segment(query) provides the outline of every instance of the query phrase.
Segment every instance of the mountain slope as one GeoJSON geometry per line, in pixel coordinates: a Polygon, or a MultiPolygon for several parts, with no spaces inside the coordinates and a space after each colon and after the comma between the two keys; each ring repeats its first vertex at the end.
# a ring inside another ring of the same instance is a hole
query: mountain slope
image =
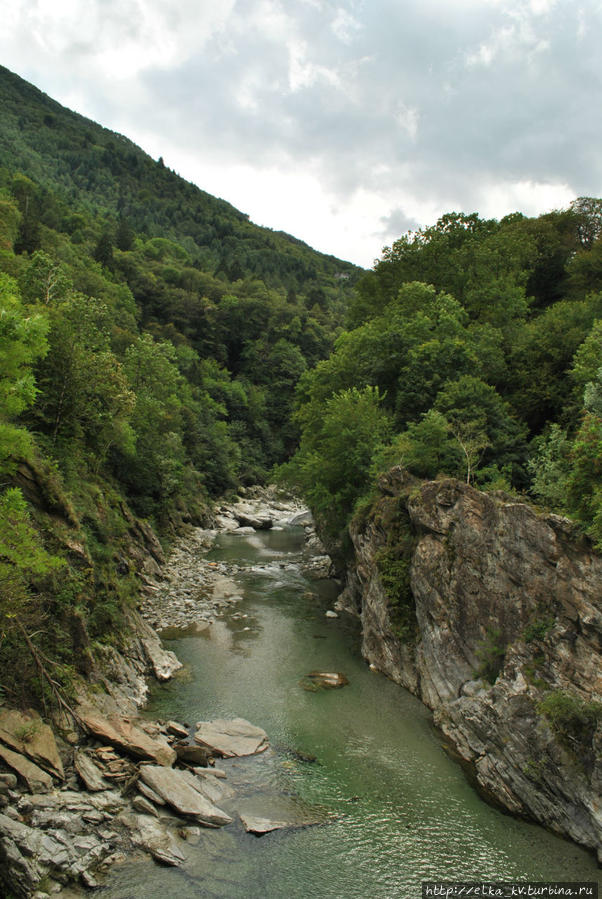
{"type": "Polygon", "coordinates": [[[19,171],[61,196],[65,200],[96,214],[127,217],[133,229],[150,237],[161,236],[177,241],[205,271],[222,270],[231,281],[249,274],[263,279],[269,285],[298,290],[314,279],[320,287],[353,277],[361,272],[356,266],[318,252],[291,236],[252,224],[247,216],[223,200],[214,197],[181,178],[159,161],[155,161],[127,138],[67,109],[27,82],[0,66],[0,165],[12,173],[19,171]]]}

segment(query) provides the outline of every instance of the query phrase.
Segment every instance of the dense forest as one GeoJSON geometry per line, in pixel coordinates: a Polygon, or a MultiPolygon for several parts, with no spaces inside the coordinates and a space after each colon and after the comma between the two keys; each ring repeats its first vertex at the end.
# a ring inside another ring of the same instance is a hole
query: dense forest
{"type": "Polygon", "coordinates": [[[119,640],[123,612],[136,598],[138,579],[127,553],[139,519],[149,523],[167,543],[184,522],[203,520],[212,499],[244,484],[264,481],[274,464],[287,459],[296,446],[299,431],[290,414],[299,375],[327,356],[344,325],[351,289],[361,271],[353,265],[316,252],[294,238],[253,225],[241,212],[191,185],[125,139],[65,109],[11,73],[0,68],[0,658],[6,699],[43,698],[50,685],[39,680],[40,667],[63,687],[77,676],[76,665],[89,667],[89,659],[74,647],[119,640]]]}
{"type": "Polygon", "coordinates": [[[360,279],[349,310],[349,329],[338,337],[332,355],[301,375],[294,418],[302,432],[299,450],[282,471],[301,488],[332,537],[339,537],[353,512],[369,501],[377,473],[397,463],[421,477],[456,476],[483,488],[518,493],[546,507],[575,517],[600,548],[602,537],[602,200],[580,197],[569,208],[529,219],[517,212],[498,221],[460,213],[445,214],[434,226],[405,235],[384,251],[380,261],[360,279]]]}
{"type": "Polygon", "coordinates": [[[124,611],[135,602],[139,584],[127,554],[132,531],[150,524],[166,543],[185,522],[201,521],[213,498],[276,475],[302,490],[327,537],[338,543],[350,518],[369,501],[377,474],[396,463],[421,476],[455,475],[486,489],[512,492],[576,518],[595,543],[602,545],[602,201],[582,198],[566,209],[529,219],[517,213],[498,221],[452,212],[431,227],[400,237],[369,273],[313,250],[294,238],[253,225],[244,214],[193,186],[125,139],[63,108],[5,69],[0,69],[0,657],[5,700],[47,702],[90,670],[93,647],[119,641],[124,611]]]}

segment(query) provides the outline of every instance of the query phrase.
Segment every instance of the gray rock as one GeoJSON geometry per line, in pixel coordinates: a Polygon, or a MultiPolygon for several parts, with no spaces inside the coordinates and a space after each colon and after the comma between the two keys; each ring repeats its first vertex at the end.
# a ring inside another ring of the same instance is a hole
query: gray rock
{"type": "Polygon", "coordinates": [[[139,758],[152,760],[161,765],[171,766],[176,758],[176,754],[163,737],[151,737],[125,717],[116,715],[107,718],[91,707],[81,707],[80,712],[81,721],[88,731],[98,738],[121,748],[130,755],[139,758]]]}
{"type": "Polygon", "coordinates": [[[178,760],[192,765],[203,766],[207,766],[208,760],[211,756],[210,752],[207,748],[197,745],[180,743],[174,745],[174,749],[177,755],[178,760]]]}
{"type": "Polygon", "coordinates": [[[269,745],[267,735],[264,730],[241,718],[233,719],[218,719],[208,722],[198,722],[194,740],[215,754],[225,757],[234,757],[250,755],[265,751],[269,745]]]}
{"type": "Polygon", "coordinates": [[[239,816],[246,831],[258,835],[262,835],[278,829],[284,829],[295,825],[285,821],[280,821],[244,813],[240,813],[239,816]]]}
{"type": "Polygon", "coordinates": [[[349,684],[348,678],[343,674],[339,672],[320,672],[314,671],[307,675],[308,679],[317,685],[322,687],[334,689],[342,687],[349,684]]]}
{"type": "Polygon", "coordinates": [[[206,769],[196,769],[197,783],[194,787],[211,802],[215,803],[219,803],[234,796],[234,790],[228,785],[219,780],[215,777],[204,773],[206,769]]]}
{"type": "Polygon", "coordinates": [[[142,796],[136,796],[132,801],[132,805],[134,809],[142,814],[158,817],[158,812],[153,804],[142,796]]]}
{"type": "MultiPolygon", "coordinates": [[[[397,467],[379,480],[381,494],[368,517],[351,525],[356,558],[343,595],[345,607],[361,613],[364,657],[375,667],[419,696],[434,712],[435,721],[473,770],[482,792],[511,811],[532,818],[592,849],[602,844],[602,766],[595,745],[576,754],[559,740],[538,707],[547,692],[567,693],[585,702],[599,701],[602,694],[602,557],[577,535],[571,523],[559,516],[543,515],[512,498],[483,493],[452,479],[421,483],[397,467]],[[378,560],[390,537],[382,523],[399,517],[400,507],[411,521],[405,538],[410,579],[406,603],[409,628],[415,612],[415,630],[406,644],[400,640],[381,578],[378,560]],[[487,672],[492,684],[477,677],[486,657],[499,663],[487,672]]],[[[593,740],[602,745],[600,727],[593,740]]]]}
{"type": "Polygon", "coordinates": [[[237,518],[241,527],[248,527],[257,530],[267,530],[272,527],[273,521],[271,517],[261,517],[243,513],[237,513],[237,518]]]}
{"type": "Polygon", "coordinates": [[[140,774],[141,778],[177,812],[188,817],[192,817],[205,826],[216,827],[231,823],[232,818],[204,797],[199,790],[198,778],[190,772],[165,768],[158,766],[144,765],[141,769],[140,774]]]}
{"type": "Polygon", "coordinates": [[[147,851],[159,862],[171,866],[179,866],[186,859],[176,838],[154,817],[145,815],[134,815],[128,816],[122,815],[120,821],[130,828],[131,839],[134,844],[147,851]]]}
{"type": "Polygon", "coordinates": [[[87,789],[91,791],[96,792],[109,789],[109,785],[102,775],[100,771],[88,754],[78,749],[74,754],[74,765],[77,772],[87,789]]]}
{"type": "Polygon", "coordinates": [[[7,788],[14,790],[17,786],[17,778],[14,774],[8,773],[0,773],[0,783],[5,784],[7,788]]]}
{"type": "Polygon", "coordinates": [[[11,768],[15,771],[18,776],[24,780],[30,792],[47,791],[53,788],[53,781],[50,775],[24,756],[0,744],[0,759],[11,768]]]}
{"type": "Polygon", "coordinates": [[[153,790],[143,781],[139,779],[136,784],[139,791],[145,797],[155,804],[160,806],[165,805],[165,800],[160,796],[153,790]]]}
{"type": "Polygon", "coordinates": [[[307,509],[294,515],[289,519],[289,524],[293,526],[311,526],[313,523],[313,518],[311,514],[307,509]]]}
{"type": "Polygon", "coordinates": [[[143,626],[147,631],[146,635],[141,638],[141,643],[147,658],[157,679],[162,682],[170,680],[175,672],[183,667],[181,663],[173,652],[164,649],[157,633],[145,623],[143,626]]]}
{"type": "Polygon", "coordinates": [[[167,721],[166,728],[167,732],[175,736],[186,739],[188,736],[188,729],[183,726],[177,722],[173,721],[167,721]]]}
{"type": "Polygon", "coordinates": [[[36,712],[22,712],[12,709],[0,709],[0,741],[19,753],[26,756],[34,762],[61,780],[64,778],[63,766],[57,747],[54,734],[51,728],[45,724],[36,712]]]}

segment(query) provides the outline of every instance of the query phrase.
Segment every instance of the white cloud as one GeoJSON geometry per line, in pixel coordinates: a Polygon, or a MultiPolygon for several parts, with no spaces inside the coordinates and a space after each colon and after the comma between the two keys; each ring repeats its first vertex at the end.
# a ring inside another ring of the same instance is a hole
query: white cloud
{"type": "Polygon", "coordinates": [[[597,38],[602,29],[600,0],[581,0],[577,5],[548,0],[370,0],[181,0],[14,0],[4,10],[0,44],[3,63],[65,104],[126,135],[209,192],[221,195],[262,223],[292,232],[320,248],[369,265],[382,246],[399,236],[396,229],[432,224],[445,210],[462,209],[498,217],[515,208],[531,214],[567,204],[574,196],[599,194],[602,183],[602,122],[591,112],[598,107],[602,65],[597,38]]]}
{"type": "Polygon", "coordinates": [[[362,27],[361,23],[345,8],[340,7],[336,10],[336,14],[331,24],[332,33],[342,42],[350,45],[362,27]]]}

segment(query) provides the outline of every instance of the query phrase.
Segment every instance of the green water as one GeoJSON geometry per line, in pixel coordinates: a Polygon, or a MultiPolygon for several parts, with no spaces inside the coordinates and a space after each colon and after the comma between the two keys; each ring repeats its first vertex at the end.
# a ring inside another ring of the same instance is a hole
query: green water
{"type": "Polygon", "coordinates": [[[304,533],[300,529],[250,536],[222,536],[209,557],[238,563],[242,569],[235,575],[245,599],[205,634],[166,641],[186,666],[186,676],[155,689],[147,714],[194,723],[216,717],[242,716],[267,730],[273,749],[261,756],[222,763],[240,796],[221,806],[234,812],[240,802],[262,809],[286,803],[329,823],[297,830],[275,832],[259,838],[245,833],[239,821],[219,831],[207,830],[184,847],[188,858],[183,868],[162,868],[149,862],[131,863],[113,870],[110,885],[99,892],[103,899],[218,897],[222,899],[321,899],[420,897],[420,882],[427,879],[566,881],[596,881],[598,873],[593,857],[573,844],[491,808],[477,796],[457,764],[446,755],[426,709],[413,696],[369,669],[358,654],[359,636],[355,623],[345,618],[330,620],[323,614],[337,595],[333,584],[306,581],[297,566],[304,533]],[[344,672],[350,681],[345,688],[312,693],[304,690],[299,681],[313,669],[344,672]],[[315,756],[317,762],[304,761],[298,754],[315,756]],[[248,617],[233,621],[236,612],[248,617]]]}

